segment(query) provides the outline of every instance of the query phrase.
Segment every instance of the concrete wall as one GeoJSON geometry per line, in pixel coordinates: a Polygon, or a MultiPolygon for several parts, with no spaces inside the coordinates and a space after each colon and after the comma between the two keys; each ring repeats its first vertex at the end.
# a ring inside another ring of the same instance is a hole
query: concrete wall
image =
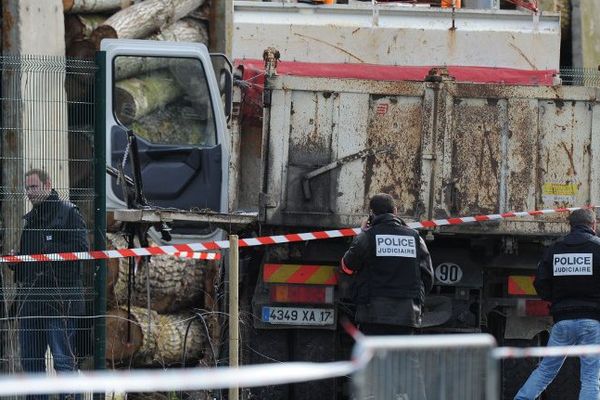
{"type": "MultiPolygon", "coordinates": [[[[63,198],[68,198],[68,133],[64,62],[61,58],[44,61],[44,68],[38,67],[39,63],[34,62],[22,64],[19,70],[16,64],[8,65],[2,72],[2,96],[6,99],[2,105],[2,126],[4,130],[1,143],[2,167],[2,189],[11,195],[4,197],[2,208],[3,228],[5,232],[4,251],[17,250],[22,216],[30,207],[24,195],[23,173],[30,168],[44,168],[51,174],[53,183],[63,198]]],[[[61,0],[2,0],[2,55],[65,56],[63,5],[61,0]]]]}
{"type": "Polygon", "coordinates": [[[61,0],[2,0],[3,12],[3,54],[31,54],[65,56],[63,5],[61,0]]]}

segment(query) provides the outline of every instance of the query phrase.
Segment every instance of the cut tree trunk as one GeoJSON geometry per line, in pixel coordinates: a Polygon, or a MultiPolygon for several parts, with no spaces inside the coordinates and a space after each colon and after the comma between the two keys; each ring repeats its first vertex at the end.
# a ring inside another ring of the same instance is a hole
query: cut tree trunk
{"type": "Polygon", "coordinates": [[[152,142],[159,143],[183,143],[208,146],[213,145],[214,138],[205,136],[207,131],[204,121],[197,117],[198,113],[188,104],[182,104],[182,102],[176,102],[170,104],[143,117],[139,120],[132,123],[131,126],[135,134],[152,142]]]}
{"type": "Polygon", "coordinates": [[[153,311],[132,306],[130,318],[127,318],[127,310],[122,308],[109,311],[107,321],[107,347],[106,357],[108,361],[119,365],[144,366],[167,366],[195,362],[202,356],[204,346],[207,342],[202,323],[191,313],[160,315],[153,311]],[[130,341],[127,340],[129,328],[131,333],[129,335],[130,341]],[[128,320],[130,325],[128,329],[128,320]]]}
{"type": "Polygon", "coordinates": [[[114,107],[117,118],[123,124],[127,125],[147,114],[173,101],[183,93],[180,87],[168,71],[156,71],[145,75],[120,81],[115,84],[115,102],[114,107]]]}
{"type": "Polygon", "coordinates": [[[132,364],[135,355],[140,349],[150,347],[151,343],[147,343],[144,347],[144,336],[142,328],[137,322],[137,319],[128,317],[126,310],[118,309],[107,311],[106,326],[106,359],[121,364],[132,364]],[[127,320],[132,320],[128,327],[127,320]],[[129,341],[128,338],[128,330],[129,332],[129,341]]]}
{"type": "MultiPolygon", "coordinates": [[[[215,261],[185,259],[167,256],[158,256],[160,257],[144,258],[139,260],[136,268],[131,301],[134,306],[147,307],[149,297],[150,299],[150,306],[153,310],[163,313],[171,313],[193,305],[201,307],[203,303],[204,287],[204,276],[208,263],[215,263],[215,261]],[[150,293],[147,292],[149,280],[150,293]]],[[[110,307],[124,306],[127,302],[127,297],[129,260],[124,258],[111,260],[107,263],[108,271],[107,295],[110,307]]],[[[109,244],[112,248],[127,248],[127,243],[121,235],[109,233],[107,236],[109,244]]]]}
{"type": "Polygon", "coordinates": [[[203,4],[205,0],[147,0],[124,9],[114,14],[102,25],[95,30],[91,37],[92,42],[98,47],[101,40],[107,37],[124,39],[127,38],[142,38],[163,27],[173,23],[184,17],[192,11],[196,9],[203,4]]]}
{"type": "Polygon", "coordinates": [[[92,13],[105,12],[128,7],[132,4],[132,0],[63,0],[63,7],[64,13],[92,13]]]}
{"type": "Polygon", "coordinates": [[[65,16],[65,45],[67,49],[76,41],[87,39],[89,38],[93,30],[102,24],[107,18],[105,15],[91,14],[88,15],[81,14],[77,15],[71,15],[65,16]]]}
{"type": "Polygon", "coordinates": [[[184,18],[166,27],[156,34],[149,37],[150,40],[157,40],[181,42],[187,42],[202,43],[208,46],[209,38],[208,31],[205,24],[194,19],[188,18],[184,18]]]}
{"type": "MultiPolygon", "coordinates": [[[[165,28],[159,33],[148,37],[149,40],[156,40],[180,42],[189,42],[202,43],[208,46],[208,32],[205,25],[201,22],[189,18],[185,18],[170,25],[165,28]]],[[[153,57],[121,57],[117,62],[115,66],[115,74],[117,81],[161,68],[167,67],[168,61],[163,58],[153,57]]]]}
{"type": "Polygon", "coordinates": [[[211,6],[210,2],[205,2],[202,6],[193,11],[188,14],[189,17],[204,21],[209,21],[210,18],[211,6]]]}

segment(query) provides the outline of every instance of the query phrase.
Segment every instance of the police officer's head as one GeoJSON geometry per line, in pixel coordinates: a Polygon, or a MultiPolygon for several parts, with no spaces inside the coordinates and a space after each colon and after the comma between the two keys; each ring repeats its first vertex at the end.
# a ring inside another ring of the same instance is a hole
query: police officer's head
{"type": "Polygon", "coordinates": [[[580,226],[586,226],[592,229],[596,230],[596,214],[594,210],[590,209],[579,209],[574,211],[569,215],[568,219],[571,227],[580,226]]]}
{"type": "Polygon", "coordinates": [[[374,215],[377,215],[389,213],[396,214],[397,211],[393,197],[390,195],[385,193],[381,193],[373,196],[370,200],[369,206],[371,211],[374,215]]]}

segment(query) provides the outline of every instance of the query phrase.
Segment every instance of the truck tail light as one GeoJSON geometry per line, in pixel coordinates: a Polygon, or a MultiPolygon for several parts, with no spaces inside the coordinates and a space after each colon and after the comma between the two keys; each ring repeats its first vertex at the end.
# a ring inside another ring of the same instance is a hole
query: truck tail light
{"type": "Polygon", "coordinates": [[[270,301],[277,303],[289,303],[312,304],[317,304],[324,303],[333,304],[333,295],[334,291],[332,286],[314,286],[292,285],[280,285],[276,284],[269,287],[270,295],[270,301]]]}
{"type": "Polygon", "coordinates": [[[550,303],[546,301],[542,300],[534,299],[519,299],[517,305],[517,316],[543,317],[550,315],[549,309],[550,303]]]}

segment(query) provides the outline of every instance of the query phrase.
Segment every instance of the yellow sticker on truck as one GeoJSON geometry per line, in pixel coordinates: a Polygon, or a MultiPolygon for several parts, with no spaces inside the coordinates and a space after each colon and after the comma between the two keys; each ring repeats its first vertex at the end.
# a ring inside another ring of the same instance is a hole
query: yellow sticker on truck
{"type": "Polygon", "coordinates": [[[578,184],[574,183],[559,183],[547,182],[542,185],[542,195],[545,202],[574,202],[579,191],[578,184]]]}

